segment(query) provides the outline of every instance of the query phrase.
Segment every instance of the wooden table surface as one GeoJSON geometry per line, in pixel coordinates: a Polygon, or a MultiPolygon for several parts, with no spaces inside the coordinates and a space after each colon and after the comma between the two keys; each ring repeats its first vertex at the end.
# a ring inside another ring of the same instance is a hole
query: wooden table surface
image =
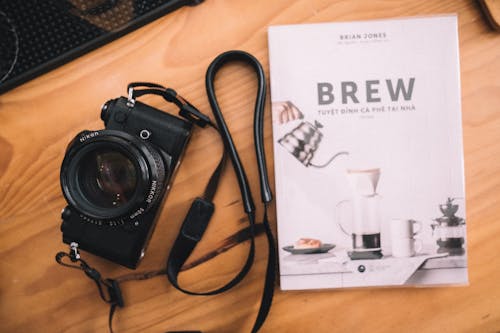
{"type": "MultiPolygon", "coordinates": [[[[460,43],[470,285],[466,287],[399,288],[289,292],[281,292],[278,285],[273,306],[263,332],[500,332],[500,68],[500,35],[488,28],[477,5],[472,1],[381,1],[277,0],[271,1],[209,0],[197,7],[184,8],[51,72],[0,96],[0,332],[107,332],[108,307],[99,299],[94,284],[80,272],[63,268],[54,262],[55,252],[68,248],[61,243],[60,212],[65,205],[59,183],[60,165],[68,142],[81,130],[103,128],[99,117],[101,104],[108,99],[124,94],[127,83],[140,80],[162,83],[174,88],[205,112],[210,113],[204,86],[205,70],[214,57],[225,50],[242,49],[254,54],[268,71],[267,29],[268,25],[357,20],[448,13],[458,13],[460,43]]],[[[257,240],[258,250],[253,270],[240,285],[224,295],[200,298],[181,294],[162,277],[146,281],[124,283],[123,288],[127,306],[117,312],[114,324],[115,332],[164,332],[168,330],[200,329],[206,332],[249,332],[259,305],[267,250],[264,236],[257,240]]],[[[181,284],[195,290],[205,290],[222,284],[238,271],[247,252],[248,241],[207,261],[198,260],[208,253],[222,247],[226,239],[246,225],[234,172],[227,168],[216,200],[217,210],[204,238],[189,261],[191,265],[181,274],[181,284]]],[[[161,216],[147,254],[138,270],[154,269],[162,266],[192,199],[200,194],[221,153],[221,143],[212,130],[196,130],[161,216]]],[[[246,66],[232,65],[222,70],[216,84],[222,107],[245,165],[257,200],[258,185],[252,139],[254,76],[246,66]]],[[[106,276],[113,277],[130,271],[86,253],[86,258],[106,276]]],[[[272,170],[270,104],[268,98],[265,121],[267,157],[272,170]]],[[[174,110],[157,97],[145,97],[144,101],[160,108],[174,110]]],[[[276,220],[273,206],[270,218],[276,220]]]]}

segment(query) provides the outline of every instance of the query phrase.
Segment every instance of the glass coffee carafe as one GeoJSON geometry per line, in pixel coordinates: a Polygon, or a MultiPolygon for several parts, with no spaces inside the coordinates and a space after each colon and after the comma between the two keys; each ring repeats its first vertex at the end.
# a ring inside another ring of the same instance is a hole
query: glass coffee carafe
{"type": "Polygon", "coordinates": [[[349,253],[350,259],[379,259],[382,257],[380,232],[381,226],[381,197],[376,191],[380,175],[380,168],[375,169],[347,170],[347,175],[351,190],[351,199],[341,201],[336,205],[337,211],[337,222],[344,233],[346,233],[352,240],[352,249],[349,253]]]}

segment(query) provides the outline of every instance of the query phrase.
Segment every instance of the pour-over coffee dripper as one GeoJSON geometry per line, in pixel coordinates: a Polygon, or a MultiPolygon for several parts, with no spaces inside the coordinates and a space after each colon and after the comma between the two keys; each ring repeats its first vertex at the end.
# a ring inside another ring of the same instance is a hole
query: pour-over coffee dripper
{"type": "Polygon", "coordinates": [[[352,239],[352,246],[353,250],[348,253],[351,259],[378,259],[382,258],[380,230],[381,228],[381,197],[377,192],[377,187],[380,177],[380,169],[376,168],[377,169],[347,170],[347,175],[351,189],[352,194],[352,198],[348,200],[343,200],[336,205],[337,211],[337,221],[342,231],[352,239]],[[350,208],[350,226],[346,227],[341,214],[342,210],[349,204],[350,208]]]}
{"type": "Polygon", "coordinates": [[[348,152],[342,151],[335,154],[325,163],[320,165],[314,164],[310,161],[314,158],[314,153],[316,152],[323,137],[323,135],[319,129],[323,127],[319,122],[315,121],[314,125],[309,122],[303,121],[296,127],[282,138],[278,140],[281,145],[304,165],[307,167],[311,166],[318,168],[323,168],[329,165],[334,159],[340,155],[348,155],[348,152]]]}

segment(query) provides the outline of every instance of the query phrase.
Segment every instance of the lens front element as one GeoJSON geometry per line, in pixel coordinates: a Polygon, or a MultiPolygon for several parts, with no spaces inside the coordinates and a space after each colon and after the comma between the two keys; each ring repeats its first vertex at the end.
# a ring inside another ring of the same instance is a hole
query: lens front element
{"type": "Polygon", "coordinates": [[[138,178],[137,171],[132,161],[121,152],[103,148],[90,152],[82,158],[77,175],[83,196],[92,204],[106,209],[115,208],[125,205],[133,196],[135,192],[138,178]]]}

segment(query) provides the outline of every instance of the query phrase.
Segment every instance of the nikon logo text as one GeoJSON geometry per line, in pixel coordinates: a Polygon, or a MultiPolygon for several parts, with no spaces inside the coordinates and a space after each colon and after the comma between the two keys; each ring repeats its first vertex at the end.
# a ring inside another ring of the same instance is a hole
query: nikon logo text
{"type": "Polygon", "coordinates": [[[157,181],[156,180],[152,182],[150,191],[148,196],[146,200],[147,203],[151,203],[155,194],[157,185],[157,181]]]}
{"type": "Polygon", "coordinates": [[[92,132],[88,133],[84,135],[82,135],[79,139],[80,142],[83,142],[89,139],[97,136],[98,134],[99,136],[99,132],[92,132]]]}

